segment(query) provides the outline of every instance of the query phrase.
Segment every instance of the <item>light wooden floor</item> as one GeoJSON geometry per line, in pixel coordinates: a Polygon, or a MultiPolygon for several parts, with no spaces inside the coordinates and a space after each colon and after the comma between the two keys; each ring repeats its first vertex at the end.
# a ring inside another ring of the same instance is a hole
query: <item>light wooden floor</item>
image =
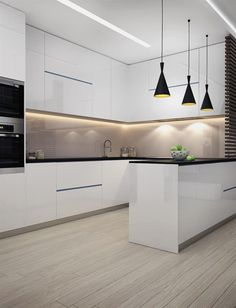
{"type": "Polygon", "coordinates": [[[78,307],[85,308],[89,307],[110,308],[168,307],[179,308],[189,307],[200,308],[223,308],[236,307],[236,221],[234,220],[185,250],[181,254],[177,255],[141,246],[128,243],[128,210],[124,209],[85,219],[6,239],[0,241],[0,308],[10,307],[33,308],[43,307],[48,308],[78,307]]]}

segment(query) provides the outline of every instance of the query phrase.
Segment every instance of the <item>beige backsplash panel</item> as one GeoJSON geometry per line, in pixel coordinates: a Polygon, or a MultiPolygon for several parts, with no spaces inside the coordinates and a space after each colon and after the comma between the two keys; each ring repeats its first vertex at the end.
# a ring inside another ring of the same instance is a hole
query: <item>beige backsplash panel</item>
{"type": "Polygon", "coordinates": [[[126,125],[65,117],[27,113],[27,151],[43,150],[46,158],[61,157],[90,157],[103,155],[103,144],[106,139],[111,139],[113,148],[112,156],[116,156],[120,155],[120,147],[125,146],[136,146],[138,156],[168,157],[170,147],[178,143],[182,144],[198,157],[224,157],[224,137],[225,133],[224,126],[224,119],[213,119],[149,124],[126,125]]]}

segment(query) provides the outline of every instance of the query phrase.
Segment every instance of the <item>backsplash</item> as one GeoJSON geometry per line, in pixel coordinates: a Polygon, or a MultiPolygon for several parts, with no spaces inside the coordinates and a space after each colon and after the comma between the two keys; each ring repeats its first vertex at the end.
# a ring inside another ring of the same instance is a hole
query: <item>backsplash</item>
{"type": "Polygon", "coordinates": [[[27,113],[27,152],[42,149],[46,158],[63,157],[90,157],[103,155],[103,144],[106,139],[112,140],[112,156],[119,156],[121,146],[136,146],[138,156],[170,157],[169,153],[170,147],[177,143],[182,144],[198,157],[224,157],[224,119],[218,119],[196,120],[165,123],[159,123],[128,125],[116,124],[97,121],[37,114],[27,113]]]}

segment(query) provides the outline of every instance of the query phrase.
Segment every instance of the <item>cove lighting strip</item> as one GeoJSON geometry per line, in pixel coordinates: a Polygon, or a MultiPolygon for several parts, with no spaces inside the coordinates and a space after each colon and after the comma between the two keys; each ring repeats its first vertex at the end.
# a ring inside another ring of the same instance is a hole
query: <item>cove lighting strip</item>
{"type": "Polygon", "coordinates": [[[211,7],[221,18],[231,29],[236,35],[236,28],[235,26],[222,11],[223,10],[220,10],[218,6],[212,1],[214,0],[206,0],[206,1],[211,7]]]}
{"type": "Polygon", "coordinates": [[[86,16],[91,19],[108,28],[116,32],[133,41],[141,45],[146,48],[152,47],[149,44],[134,36],[118,27],[103,19],[78,5],[73,2],[69,0],[57,0],[57,1],[66,6],[76,11],[81,14],[86,16]]]}

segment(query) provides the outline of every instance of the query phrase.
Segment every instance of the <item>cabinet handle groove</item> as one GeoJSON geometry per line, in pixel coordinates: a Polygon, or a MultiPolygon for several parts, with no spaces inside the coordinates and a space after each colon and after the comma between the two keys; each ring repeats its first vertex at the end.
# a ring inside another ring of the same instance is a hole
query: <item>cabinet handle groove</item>
{"type": "Polygon", "coordinates": [[[75,190],[90,188],[103,186],[101,185],[103,184],[93,184],[95,185],[91,185],[83,186],[75,187],[67,188],[57,189],[56,192],[61,192],[75,190]]]}

